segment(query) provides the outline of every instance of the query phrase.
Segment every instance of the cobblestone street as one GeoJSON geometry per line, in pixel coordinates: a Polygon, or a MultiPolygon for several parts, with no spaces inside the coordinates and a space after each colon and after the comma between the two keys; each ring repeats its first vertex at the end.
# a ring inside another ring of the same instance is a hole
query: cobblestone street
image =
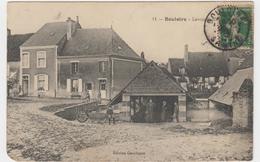
{"type": "Polygon", "coordinates": [[[240,132],[233,130],[215,130],[209,127],[209,123],[180,123],[144,124],[119,122],[114,125],[103,124],[93,121],[89,121],[85,123],[80,123],[76,121],[69,121],[55,116],[53,112],[41,111],[42,106],[72,102],[71,101],[61,100],[31,102],[8,100],[7,135],[7,145],[8,155],[15,160],[25,160],[42,161],[53,160],[76,161],[115,161],[119,160],[134,161],[156,161],[179,160],[248,160],[252,159],[252,145],[253,141],[251,132],[240,132]]]}

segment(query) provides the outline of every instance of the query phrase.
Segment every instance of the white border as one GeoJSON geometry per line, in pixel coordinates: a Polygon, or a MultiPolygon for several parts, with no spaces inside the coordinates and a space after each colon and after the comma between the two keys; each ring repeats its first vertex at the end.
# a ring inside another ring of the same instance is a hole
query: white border
{"type": "MultiPolygon", "coordinates": [[[[255,56],[254,61],[254,84],[254,99],[254,153],[254,159],[251,161],[260,161],[260,154],[257,152],[260,152],[260,144],[259,140],[260,136],[260,128],[258,124],[260,124],[260,111],[256,105],[260,105],[260,100],[256,100],[260,92],[260,85],[259,87],[260,79],[256,76],[260,76],[260,66],[258,62],[260,62],[260,52],[259,48],[260,46],[259,41],[255,39],[260,37],[259,31],[260,27],[259,21],[257,21],[256,16],[259,20],[260,12],[260,1],[254,1],[255,5],[254,12],[255,10],[254,19],[254,31],[255,31],[254,35],[255,53],[254,51],[255,56]]],[[[1,88],[0,97],[1,104],[0,113],[0,128],[1,126],[0,135],[0,161],[7,162],[14,161],[8,157],[6,151],[6,108],[7,104],[6,97],[6,90],[7,86],[6,79],[1,79],[0,90],[1,88]]],[[[1,71],[0,76],[2,78],[6,78],[7,61],[6,52],[7,54],[6,43],[6,38],[7,30],[6,32],[7,12],[7,0],[2,0],[4,1],[0,1],[0,11],[2,16],[0,18],[0,49],[2,56],[0,67],[1,71]]],[[[69,1],[67,0],[55,0],[58,1],[69,1]]],[[[18,1],[24,1],[22,0],[15,0],[18,1]]],[[[195,0],[188,0],[191,1],[197,1],[195,0]]],[[[34,1],[32,0],[26,0],[29,1],[34,1]]],[[[101,0],[106,1],[108,0],[101,0]]],[[[125,1],[127,0],[120,0],[125,1]]],[[[139,0],[132,0],[137,1],[139,0]]],[[[149,0],[154,1],[156,0],[149,0]]],[[[200,0],[205,1],[207,0],[200,0]]],[[[241,1],[243,0],[238,0],[241,1]]],[[[232,1],[227,1],[230,2],[232,1]]]]}

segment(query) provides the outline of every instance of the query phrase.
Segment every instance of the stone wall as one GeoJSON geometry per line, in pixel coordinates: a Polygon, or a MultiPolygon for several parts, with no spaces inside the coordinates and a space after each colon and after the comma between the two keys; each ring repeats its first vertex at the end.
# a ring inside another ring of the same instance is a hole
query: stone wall
{"type": "Polygon", "coordinates": [[[253,111],[253,100],[248,91],[243,91],[241,92],[233,92],[233,103],[232,101],[233,109],[233,126],[244,127],[252,127],[253,111]]]}
{"type": "Polygon", "coordinates": [[[209,114],[208,99],[194,99],[196,100],[187,102],[187,119],[188,121],[197,122],[204,122],[209,121],[209,114]]]}
{"type": "Polygon", "coordinates": [[[222,119],[232,119],[232,106],[227,105],[219,103],[213,101],[209,101],[209,121],[212,121],[222,119]]]}
{"type": "Polygon", "coordinates": [[[187,121],[187,117],[186,104],[186,95],[182,95],[184,96],[178,96],[179,110],[179,118],[180,122],[184,122],[187,121]]]}

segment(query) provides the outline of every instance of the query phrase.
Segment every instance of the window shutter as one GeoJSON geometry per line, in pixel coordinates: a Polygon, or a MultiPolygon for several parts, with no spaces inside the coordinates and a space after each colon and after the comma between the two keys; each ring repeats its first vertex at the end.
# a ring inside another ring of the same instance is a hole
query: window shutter
{"type": "Polygon", "coordinates": [[[105,61],[104,64],[104,72],[106,72],[108,68],[108,61],[105,61]]]}
{"type": "Polygon", "coordinates": [[[99,62],[99,72],[102,72],[102,62],[99,62]]]}
{"type": "Polygon", "coordinates": [[[78,91],[81,92],[82,92],[82,79],[77,80],[79,81],[79,87],[78,91]]]}
{"type": "Polygon", "coordinates": [[[71,79],[67,79],[67,92],[71,92],[71,79]]]}
{"type": "Polygon", "coordinates": [[[37,87],[38,81],[38,75],[34,75],[34,91],[35,91],[39,90],[37,89],[38,85],[37,87]]]}
{"type": "Polygon", "coordinates": [[[45,81],[44,90],[48,91],[48,75],[45,75],[45,81]]]}

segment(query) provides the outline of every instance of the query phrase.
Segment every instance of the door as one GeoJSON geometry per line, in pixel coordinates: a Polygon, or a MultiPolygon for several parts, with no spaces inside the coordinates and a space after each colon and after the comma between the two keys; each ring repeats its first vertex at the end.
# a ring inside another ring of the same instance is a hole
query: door
{"type": "Polygon", "coordinates": [[[107,92],[106,89],[106,80],[99,80],[99,88],[101,96],[101,99],[103,99],[107,98],[106,93],[107,92]]]}
{"type": "Polygon", "coordinates": [[[79,83],[78,79],[72,79],[71,82],[71,95],[74,96],[78,96],[79,94],[79,83]]]}
{"type": "Polygon", "coordinates": [[[93,83],[86,83],[85,86],[85,91],[89,93],[90,97],[90,99],[93,98],[92,84],[93,83]]]}
{"type": "Polygon", "coordinates": [[[23,76],[22,81],[22,89],[23,95],[28,96],[28,93],[29,89],[28,91],[29,87],[29,76],[23,76]]]}

